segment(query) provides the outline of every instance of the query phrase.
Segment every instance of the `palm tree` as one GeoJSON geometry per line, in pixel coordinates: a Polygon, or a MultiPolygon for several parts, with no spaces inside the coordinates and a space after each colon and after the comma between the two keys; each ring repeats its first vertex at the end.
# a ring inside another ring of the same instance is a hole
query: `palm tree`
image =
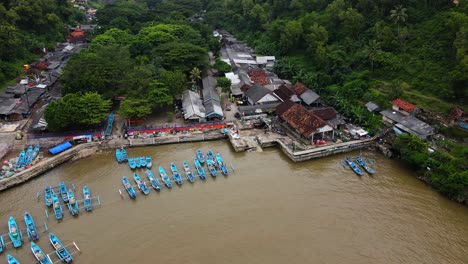
{"type": "Polygon", "coordinates": [[[196,85],[197,90],[198,92],[199,84],[199,80],[201,80],[201,70],[199,68],[195,67],[191,70],[190,75],[190,77],[192,81],[193,84],[196,85]]]}
{"type": "Polygon", "coordinates": [[[369,43],[367,50],[367,55],[371,63],[371,67],[372,73],[374,70],[374,62],[378,54],[381,50],[380,49],[380,44],[375,40],[370,40],[369,43]]]}
{"type": "Polygon", "coordinates": [[[405,22],[408,16],[406,13],[407,9],[405,8],[401,5],[397,5],[394,9],[390,11],[390,17],[394,20],[397,25],[398,29],[398,35],[400,35],[400,22],[405,22]]]}

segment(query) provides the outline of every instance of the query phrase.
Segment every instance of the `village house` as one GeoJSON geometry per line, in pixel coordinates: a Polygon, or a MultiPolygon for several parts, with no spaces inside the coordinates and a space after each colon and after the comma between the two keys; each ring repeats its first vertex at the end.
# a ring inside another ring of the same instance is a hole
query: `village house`
{"type": "Polygon", "coordinates": [[[319,108],[315,108],[308,110],[312,113],[319,117],[336,130],[339,129],[343,128],[343,125],[347,124],[346,123],[346,122],[342,116],[338,114],[336,110],[332,107],[323,107],[319,108]]]}
{"type": "Polygon", "coordinates": [[[325,140],[327,137],[334,140],[334,132],[333,128],[326,123],[326,122],[316,115],[307,110],[304,106],[300,105],[289,100],[282,103],[276,108],[276,112],[282,122],[282,124],[286,129],[300,137],[304,141],[308,143],[313,142],[318,139],[325,140]]]}
{"type": "Polygon", "coordinates": [[[73,43],[86,42],[85,32],[82,29],[78,28],[71,32],[67,38],[67,42],[69,43],[73,43]]]}
{"type": "Polygon", "coordinates": [[[399,112],[404,115],[409,116],[407,115],[413,114],[417,107],[414,105],[399,98],[396,99],[392,101],[391,100],[392,108],[392,109],[399,112]]]}
{"type": "Polygon", "coordinates": [[[256,56],[256,61],[259,67],[262,68],[269,70],[273,70],[274,65],[276,58],[275,60],[275,56],[256,56]]]}
{"type": "Polygon", "coordinates": [[[324,103],[320,96],[311,90],[307,88],[304,84],[298,82],[291,87],[291,88],[302,101],[302,104],[312,107],[312,106],[317,107],[322,106],[324,103]]]}
{"type": "Polygon", "coordinates": [[[293,102],[297,103],[301,102],[301,101],[297,95],[289,88],[288,89],[288,85],[284,84],[277,89],[273,92],[282,102],[289,100],[293,101],[293,102]]]}
{"type": "Polygon", "coordinates": [[[246,91],[245,90],[244,94],[250,104],[253,105],[267,103],[273,103],[281,101],[277,98],[277,97],[273,95],[273,93],[259,83],[256,83],[246,91]]]}
{"type": "Polygon", "coordinates": [[[197,122],[203,122],[205,119],[205,110],[203,107],[202,102],[199,95],[196,93],[189,90],[187,90],[183,92],[182,97],[182,105],[184,113],[184,118],[186,121],[197,122]]]}
{"type": "Polygon", "coordinates": [[[223,119],[224,115],[223,113],[219,95],[216,89],[216,80],[211,76],[207,76],[202,79],[203,88],[202,92],[203,96],[203,103],[205,110],[205,116],[206,120],[219,120],[223,119]]]}
{"type": "Polygon", "coordinates": [[[376,104],[370,101],[365,104],[365,105],[369,112],[378,112],[380,111],[380,107],[376,104]]]}

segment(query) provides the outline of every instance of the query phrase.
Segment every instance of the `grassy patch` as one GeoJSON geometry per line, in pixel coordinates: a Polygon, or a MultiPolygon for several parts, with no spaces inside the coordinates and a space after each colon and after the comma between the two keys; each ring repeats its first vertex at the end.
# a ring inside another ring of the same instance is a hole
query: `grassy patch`
{"type": "Polygon", "coordinates": [[[444,114],[448,114],[453,105],[437,98],[432,96],[426,95],[424,95],[417,91],[413,90],[406,90],[403,95],[402,97],[406,100],[412,103],[421,108],[423,108],[431,110],[435,112],[443,113],[444,114]]]}

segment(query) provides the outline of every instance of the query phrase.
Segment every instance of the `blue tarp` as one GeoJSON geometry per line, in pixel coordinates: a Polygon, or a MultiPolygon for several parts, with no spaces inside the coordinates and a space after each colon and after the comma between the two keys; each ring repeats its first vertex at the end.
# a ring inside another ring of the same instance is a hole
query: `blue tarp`
{"type": "Polygon", "coordinates": [[[72,147],[72,145],[71,143],[67,141],[68,142],[66,142],[54,147],[54,148],[49,149],[49,152],[54,155],[59,153],[72,147]]]}

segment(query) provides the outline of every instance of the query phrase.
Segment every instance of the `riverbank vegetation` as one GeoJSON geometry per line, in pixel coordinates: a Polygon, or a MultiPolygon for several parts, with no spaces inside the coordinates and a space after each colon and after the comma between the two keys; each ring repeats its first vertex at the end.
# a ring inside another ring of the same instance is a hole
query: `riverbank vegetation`
{"type": "Polygon", "coordinates": [[[84,13],[72,7],[68,1],[64,0],[55,1],[41,0],[34,0],[11,1],[7,0],[0,3],[0,83],[3,87],[8,81],[20,76],[23,64],[34,62],[44,52],[44,48],[48,50],[54,50],[56,42],[63,42],[68,34],[67,24],[73,25],[84,20],[84,13]]]}
{"type": "Polygon", "coordinates": [[[425,180],[442,193],[450,198],[465,202],[468,198],[468,148],[452,142],[448,140],[437,141],[437,149],[432,149],[428,143],[423,141],[417,137],[404,133],[395,140],[393,146],[401,155],[401,159],[414,167],[425,180]]]}

